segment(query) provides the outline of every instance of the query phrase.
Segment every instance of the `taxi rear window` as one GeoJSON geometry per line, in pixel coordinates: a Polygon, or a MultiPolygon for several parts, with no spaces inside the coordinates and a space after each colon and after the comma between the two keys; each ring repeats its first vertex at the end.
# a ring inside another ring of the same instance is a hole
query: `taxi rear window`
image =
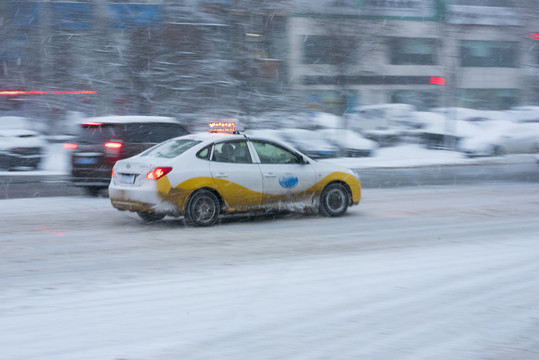
{"type": "Polygon", "coordinates": [[[141,156],[149,156],[165,158],[172,158],[176,157],[180,155],[200,142],[200,141],[184,139],[175,139],[164,142],[153,147],[142,153],[141,156]]]}

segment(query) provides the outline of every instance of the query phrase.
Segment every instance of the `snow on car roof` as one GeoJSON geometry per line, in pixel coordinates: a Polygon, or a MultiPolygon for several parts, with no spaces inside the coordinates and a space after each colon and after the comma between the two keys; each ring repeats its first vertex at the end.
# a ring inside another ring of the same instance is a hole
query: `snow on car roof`
{"type": "Polygon", "coordinates": [[[343,121],[342,117],[333,114],[318,112],[313,115],[313,117],[312,121],[317,127],[334,129],[335,128],[341,128],[343,125],[343,121]]]}
{"type": "Polygon", "coordinates": [[[23,129],[0,129],[0,135],[3,136],[29,136],[27,135],[35,136],[39,135],[39,133],[33,130],[23,129]]]}
{"type": "Polygon", "coordinates": [[[224,139],[245,139],[245,135],[241,134],[215,133],[205,132],[198,132],[194,133],[182,136],[181,138],[195,140],[203,141],[207,141],[209,140],[214,141],[219,138],[224,139]]]}
{"type": "Polygon", "coordinates": [[[83,119],[83,123],[90,122],[97,122],[111,124],[121,124],[137,122],[144,123],[153,122],[168,123],[172,123],[176,124],[180,123],[173,117],[159,116],[127,115],[122,115],[120,116],[104,116],[87,118],[83,119]]]}
{"type": "Polygon", "coordinates": [[[18,116],[0,116],[0,129],[28,129],[29,127],[29,121],[27,118],[18,116]]]}

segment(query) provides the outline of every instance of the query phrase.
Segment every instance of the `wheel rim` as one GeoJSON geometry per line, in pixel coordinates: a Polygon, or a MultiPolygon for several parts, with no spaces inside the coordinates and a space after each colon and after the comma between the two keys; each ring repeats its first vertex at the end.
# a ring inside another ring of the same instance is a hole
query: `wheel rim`
{"type": "Polygon", "coordinates": [[[325,203],[328,210],[333,213],[338,213],[342,211],[346,208],[346,194],[340,189],[332,189],[327,194],[325,203]]]}
{"type": "Polygon", "coordinates": [[[192,211],[193,218],[197,224],[204,224],[211,223],[216,213],[217,209],[215,202],[210,197],[204,196],[195,200],[193,204],[192,211]]]}

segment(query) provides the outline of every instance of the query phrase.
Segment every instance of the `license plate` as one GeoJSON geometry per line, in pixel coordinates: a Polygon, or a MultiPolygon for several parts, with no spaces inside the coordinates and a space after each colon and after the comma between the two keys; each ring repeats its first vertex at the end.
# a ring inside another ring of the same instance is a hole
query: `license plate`
{"type": "Polygon", "coordinates": [[[133,174],[122,174],[120,179],[120,183],[123,184],[134,184],[135,180],[135,175],[133,174]]]}
{"type": "Polygon", "coordinates": [[[75,163],[78,164],[88,165],[91,164],[97,164],[97,158],[93,157],[78,157],[80,158],[75,158],[75,163]]]}

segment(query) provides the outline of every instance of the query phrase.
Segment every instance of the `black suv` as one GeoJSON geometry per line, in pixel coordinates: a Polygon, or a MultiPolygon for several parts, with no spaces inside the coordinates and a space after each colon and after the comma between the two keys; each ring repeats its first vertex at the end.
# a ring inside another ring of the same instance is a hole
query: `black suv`
{"type": "Polygon", "coordinates": [[[112,168],[116,161],[133,156],[159,143],[171,138],[188,134],[187,128],[172,118],[155,116],[105,116],[85,119],[77,139],[74,143],[64,145],[72,151],[71,162],[71,180],[73,185],[83,187],[89,195],[95,196],[102,190],[107,189],[110,182],[112,168]]]}

